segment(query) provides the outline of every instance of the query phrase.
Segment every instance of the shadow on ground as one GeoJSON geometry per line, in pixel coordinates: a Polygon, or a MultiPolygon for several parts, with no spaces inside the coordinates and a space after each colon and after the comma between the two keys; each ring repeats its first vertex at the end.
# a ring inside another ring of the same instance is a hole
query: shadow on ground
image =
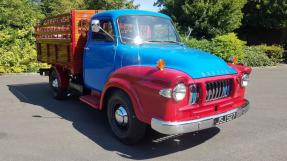
{"type": "Polygon", "coordinates": [[[210,129],[194,133],[184,134],[185,135],[170,136],[162,135],[149,128],[145,138],[139,143],[137,145],[131,146],[124,145],[115,138],[109,128],[108,121],[107,123],[105,112],[101,112],[91,108],[74,98],[72,98],[62,101],[53,100],[47,83],[38,83],[36,84],[28,84],[8,85],[10,91],[22,102],[37,105],[36,107],[43,108],[58,115],[60,117],[55,117],[43,116],[36,113],[31,116],[37,119],[64,119],[72,122],[74,128],[86,136],[106,150],[111,151],[116,151],[118,155],[127,158],[141,160],[155,158],[191,148],[203,143],[216,135],[220,132],[220,129],[215,127],[210,129]]]}

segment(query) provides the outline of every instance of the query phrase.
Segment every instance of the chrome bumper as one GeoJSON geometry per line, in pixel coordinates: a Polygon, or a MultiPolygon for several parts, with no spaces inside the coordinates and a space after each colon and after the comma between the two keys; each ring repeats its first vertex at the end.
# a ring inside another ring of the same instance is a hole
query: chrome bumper
{"type": "Polygon", "coordinates": [[[153,118],[151,122],[151,128],[163,134],[176,134],[187,133],[201,130],[210,128],[215,126],[215,119],[217,119],[223,116],[230,115],[228,114],[236,113],[236,118],[237,118],[244,114],[248,111],[249,107],[249,101],[247,100],[245,100],[245,104],[242,106],[230,111],[216,115],[211,116],[195,120],[186,121],[180,122],[168,122],[153,118]]]}

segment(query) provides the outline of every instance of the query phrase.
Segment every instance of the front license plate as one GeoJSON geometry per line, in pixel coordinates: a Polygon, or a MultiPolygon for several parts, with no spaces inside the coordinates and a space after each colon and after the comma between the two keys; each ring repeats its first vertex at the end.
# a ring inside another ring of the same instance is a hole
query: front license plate
{"type": "Polygon", "coordinates": [[[223,116],[220,117],[215,119],[215,125],[221,124],[227,122],[228,122],[236,118],[236,112],[223,116]]]}

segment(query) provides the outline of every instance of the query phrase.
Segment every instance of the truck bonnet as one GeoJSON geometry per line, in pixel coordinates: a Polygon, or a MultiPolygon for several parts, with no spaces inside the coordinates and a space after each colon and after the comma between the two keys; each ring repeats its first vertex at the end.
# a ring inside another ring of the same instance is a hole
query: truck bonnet
{"type": "MultiPolygon", "coordinates": [[[[236,70],[229,66],[225,61],[220,58],[216,56],[203,51],[189,48],[185,46],[179,45],[168,45],[148,44],[138,45],[138,51],[140,60],[138,65],[147,66],[155,66],[157,61],[160,59],[163,59],[167,65],[164,67],[178,70],[186,73],[195,79],[200,78],[216,76],[222,75],[237,74],[236,70]]],[[[128,64],[131,65],[137,65],[135,64],[128,64]]]]}

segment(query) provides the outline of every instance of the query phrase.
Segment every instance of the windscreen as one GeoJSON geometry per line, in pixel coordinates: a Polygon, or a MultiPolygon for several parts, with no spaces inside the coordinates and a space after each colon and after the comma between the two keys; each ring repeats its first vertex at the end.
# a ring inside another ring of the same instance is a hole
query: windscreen
{"type": "Polygon", "coordinates": [[[122,43],[136,43],[134,44],[143,43],[178,43],[179,39],[175,29],[171,20],[165,18],[153,16],[139,15],[129,15],[127,16],[123,16],[119,17],[118,21],[118,25],[121,39],[122,43]]]}

